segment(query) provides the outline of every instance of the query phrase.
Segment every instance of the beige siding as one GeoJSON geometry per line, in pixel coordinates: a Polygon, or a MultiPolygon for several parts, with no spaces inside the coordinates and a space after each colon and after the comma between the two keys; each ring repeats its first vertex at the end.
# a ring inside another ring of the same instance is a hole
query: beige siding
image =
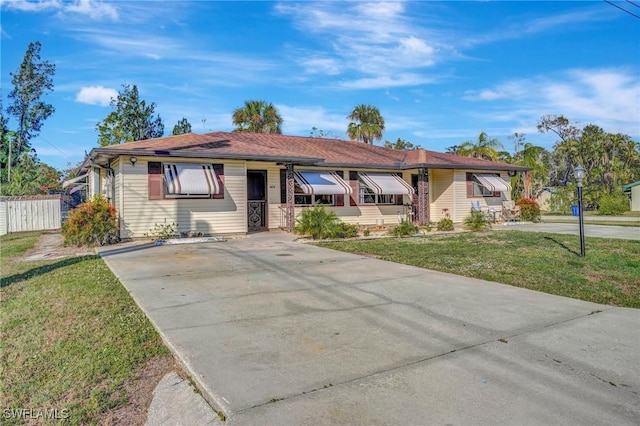
{"type": "Polygon", "coordinates": [[[454,171],[447,169],[429,169],[429,176],[430,210],[430,221],[436,222],[445,217],[445,213],[442,209],[448,209],[449,216],[453,219],[455,215],[455,196],[454,171]]]}
{"type": "MultiPolygon", "coordinates": [[[[243,161],[206,161],[224,164],[224,199],[174,199],[148,200],[148,184],[147,165],[153,158],[139,157],[135,166],[123,161],[123,216],[121,236],[125,238],[140,238],[157,224],[176,223],[178,232],[201,232],[206,235],[230,233],[243,233],[247,231],[246,218],[246,169],[243,161]]],[[[171,162],[187,162],[200,163],[204,160],[172,158],[171,162]]]]}
{"type": "MultiPolygon", "coordinates": [[[[487,173],[487,171],[477,170],[455,170],[455,212],[452,218],[455,222],[461,222],[470,214],[472,202],[479,201],[482,210],[493,209],[496,211],[502,211],[503,201],[510,200],[511,194],[510,192],[501,193],[501,197],[467,197],[466,172],[477,173],[487,173]]],[[[507,182],[510,182],[510,177],[505,173],[501,173],[501,178],[507,182]]]]}
{"type": "Polygon", "coordinates": [[[631,188],[631,200],[630,207],[631,211],[640,211],[640,185],[637,185],[631,188]]]}
{"type": "Polygon", "coordinates": [[[4,199],[0,198],[0,235],[5,235],[8,233],[7,226],[7,203],[6,199],[4,199]]]}
{"type": "MultiPolygon", "coordinates": [[[[341,220],[347,223],[363,225],[375,225],[379,220],[383,220],[385,225],[398,224],[398,213],[404,215],[404,206],[398,205],[366,205],[350,206],[349,196],[345,194],[345,202],[343,207],[333,206],[327,208],[335,212],[341,220]]],[[[270,226],[271,228],[280,226],[281,218],[281,210],[280,206],[285,207],[280,203],[281,199],[280,186],[280,166],[275,166],[273,172],[275,179],[269,183],[270,189],[269,208],[270,216],[277,220],[275,223],[270,219],[270,226]],[[272,184],[276,186],[276,189],[271,189],[272,184]]],[[[332,171],[342,171],[344,174],[344,179],[348,181],[350,171],[374,172],[380,170],[366,169],[335,169],[332,171]]],[[[309,167],[299,167],[295,170],[327,170],[327,168],[309,167]]],[[[411,173],[405,172],[402,178],[410,184],[411,182],[411,173]]],[[[295,211],[297,216],[305,207],[296,207],[295,211]]],[[[404,203],[410,202],[410,197],[404,196],[404,203]]]]}

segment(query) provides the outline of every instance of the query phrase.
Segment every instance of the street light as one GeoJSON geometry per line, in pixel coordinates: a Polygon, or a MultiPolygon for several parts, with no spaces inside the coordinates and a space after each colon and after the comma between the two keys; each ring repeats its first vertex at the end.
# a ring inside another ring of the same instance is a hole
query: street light
{"type": "Polygon", "coordinates": [[[580,254],[583,258],[585,255],[584,225],[583,202],[583,187],[582,182],[585,177],[585,169],[581,165],[577,165],[574,170],[574,176],[577,182],[578,196],[579,223],[580,243],[580,254]]]}

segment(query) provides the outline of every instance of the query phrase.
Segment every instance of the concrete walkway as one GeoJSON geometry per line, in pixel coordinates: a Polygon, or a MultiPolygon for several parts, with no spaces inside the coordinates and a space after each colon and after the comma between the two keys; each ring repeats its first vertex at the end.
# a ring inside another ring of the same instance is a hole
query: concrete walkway
{"type": "MultiPolygon", "coordinates": [[[[493,230],[516,230],[538,232],[544,232],[575,235],[579,235],[579,225],[577,221],[574,223],[518,223],[498,224],[493,226],[493,230]]],[[[584,228],[586,237],[595,237],[621,239],[640,240],[640,227],[622,226],[596,225],[585,223],[584,228]]]]}
{"type": "Polygon", "coordinates": [[[153,247],[102,253],[105,260],[156,326],[210,404],[226,413],[228,425],[423,424],[603,424],[630,425],[640,423],[640,310],[604,306],[493,283],[338,252],[293,242],[288,234],[269,232],[227,242],[153,247]]]}

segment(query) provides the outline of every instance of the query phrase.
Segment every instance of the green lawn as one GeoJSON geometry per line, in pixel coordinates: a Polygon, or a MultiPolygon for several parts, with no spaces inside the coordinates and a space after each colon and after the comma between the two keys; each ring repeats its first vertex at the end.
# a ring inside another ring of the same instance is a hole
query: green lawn
{"type": "Polygon", "coordinates": [[[640,241],[586,238],[587,257],[579,257],[579,237],[570,235],[509,231],[500,232],[427,235],[426,237],[402,239],[387,239],[320,243],[321,246],[354,253],[368,253],[385,260],[471,277],[494,281],[558,295],[611,305],[640,308],[640,241]]]}
{"type": "MultiPolygon", "coordinates": [[[[66,424],[96,424],[128,403],[128,390],[150,360],[170,356],[156,331],[103,261],[97,256],[71,257],[48,261],[16,262],[9,258],[19,255],[33,245],[38,234],[18,234],[0,238],[1,287],[0,292],[0,358],[2,362],[0,382],[0,399],[3,409],[54,409],[68,417],[66,424]]],[[[2,418],[5,423],[23,424],[22,420],[2,418]]]]}

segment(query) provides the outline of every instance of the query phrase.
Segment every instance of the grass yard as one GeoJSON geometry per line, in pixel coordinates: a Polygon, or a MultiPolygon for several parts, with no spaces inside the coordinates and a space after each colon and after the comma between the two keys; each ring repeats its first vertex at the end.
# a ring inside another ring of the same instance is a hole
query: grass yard
{"type": "MultiPolygon", "coordinates": [[[[107,424],[115,422],[119,413],[125,412],[135,398],[143,372],[150,364],[171,366],[172,358],[153,327],[103,261],[97,256],[70,257],[45,261],[15,261],[14,257],[20,255],[33,245],[39,234],[17,234],[0,237],[1,286],[0,291],[0,398],[3,410],[55,410],[59,417],[66,417],[65,424],[107,424]]],[[[4,424],[33,423],[33,419],[8,416],[3,411],[4,424]]],[[[144,422],[145,405],[137,415],[132,414],[125,424],[140,424],[144,422]]],[[[37,423],[54,423],[54,419],[44,422],[40,419],[37,423]]]]}
{"type": "Polygon", "coordinates": [[[583,258],[578,255],[580,248],[578,236],[516,231],[499,232],[428,235],[420,238],[368,240],[320,243],[321,246],[353,253],[365,253],[373,255],[381,259],[459,275],[488,280],[558,295],[599,303],[627,307],[640,308],[640,241],[593,238],[586,237],[587,256],[583,258]]]}

